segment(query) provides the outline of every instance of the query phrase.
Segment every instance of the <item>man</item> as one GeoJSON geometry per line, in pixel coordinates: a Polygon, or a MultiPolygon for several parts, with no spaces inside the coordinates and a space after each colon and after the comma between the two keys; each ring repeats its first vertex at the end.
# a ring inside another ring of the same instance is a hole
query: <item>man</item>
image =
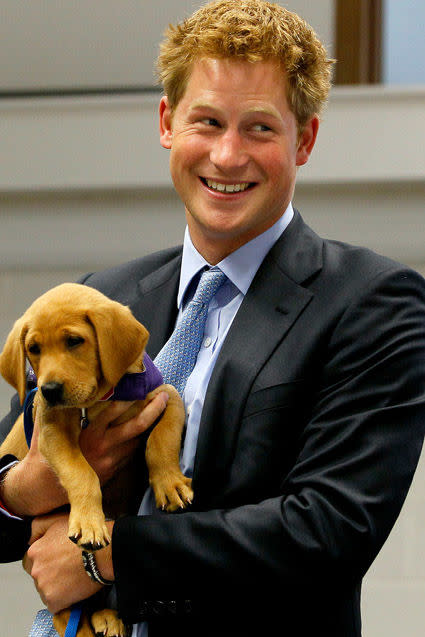
{"type": "MultiPolygon", "coordinates": [[[[129,516],[111,523],[112,545],[95,553],[99,570],[105,579],[115,580],[119,610],[126,621],[136,624],[148,620],[149,635],[293,635],[360,636],[360,594],[362,578],[391,530],[407,493],[420,454],[425,428],[425,284],[419,275],[370,251],[318,238],[291,206],[297,168],[308,161],[317,136],[320,113],[329,89],[330,62],[315,35],[303,21],[279,6],[258,0],[221,0],[205,6],[180,25],[169,30],[158,61],[165,94],[160,103],[160,142],[170,150],[170,168],[175,186],[184,203],[188,228],[183,249],[171,249],[87,278],[84,282],[127,304],[151,331],[149,352],[154,358],[165,344],[192,297],[203,268],[220,269],[228,277],[210,303],[203,344],[183,394],[189,416],[182,462],[193,479],[194,503],[186,513],[129,516]]],[[[54,612],[97,591],[82,568],[79,550],[66,539],[66,514],[33,520],[30,550],[23,561],[48,607],[54,612]]],[[[22,462],[9,468],[0,495],[12,514],[40,514],[65,500],[41,463],[33,446],[31,470],[42,477],[45,497],[37,486],[23,485],[22,462]]],[[[116,435],[130,448],[133,436],[151,426],[163,405],[160,398],[118,434],[107,429],[111,413],[102,420],[99,434],[109,452],[100,451],[88,428],[83,444],[104,481],[122,460],[116,435]]],[[[133,635],[141,635],[146,627],[138,626],[133,635]]],[[[9,528],[20,523],[9,518],[9,528]]]]}

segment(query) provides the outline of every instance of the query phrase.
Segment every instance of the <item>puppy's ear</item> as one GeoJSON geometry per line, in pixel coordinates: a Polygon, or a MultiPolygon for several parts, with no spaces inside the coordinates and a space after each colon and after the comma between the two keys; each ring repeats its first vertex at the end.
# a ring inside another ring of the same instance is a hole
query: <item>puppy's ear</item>
{"type": "Polygon", "coordinates": [[[96,333],[100,360],[103,376],[111,385],[115,385],[125,373],[130,366],[144,351],[149,335],[147,329],[140,323],[136,319],[128,308],[114,301],[109,302],[87,311],[87,316],[96,333]]]}
{"type": "Polygon", "coordinates": [[[15,388],[18,392],[21,404],[24,402],[26,391],[26,361],[24,341],[28,328],[23,316],[15,322],[15,323],[7,339],[3,350],[0,356],[0,372],[4,379],[15,388]]]}

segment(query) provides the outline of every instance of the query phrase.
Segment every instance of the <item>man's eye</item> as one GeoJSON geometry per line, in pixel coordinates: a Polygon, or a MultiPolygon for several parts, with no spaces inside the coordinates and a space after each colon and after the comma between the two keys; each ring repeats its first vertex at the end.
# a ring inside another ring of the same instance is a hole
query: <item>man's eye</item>
{"type": "Polygon", "coordinates": [[[215,127],[219,126],[219,121],[214,118],[205,118],[201,120],[202,123],[208,126],[212,126],[215,127]]]}
{"type": "Polygon", "coordinates": [[[28,351],[32,354],[35,355],[39,355],[41,351],[41,349],[39,345],[35,343],[28,347],[28,351]]]}
{"type": "Polygon", "coordinates": [[[254,132],[266,132],[271,130],[272,129],[268,126],[264,124],[257,124],[252,127],[252,128],[254,132]]]}
{"type": "Polygon", "coordinates": [[[77,336],[68,336],[66,340],[66,344],[69,349],[72,349],[84,343],[84,338],[77,336]]]}

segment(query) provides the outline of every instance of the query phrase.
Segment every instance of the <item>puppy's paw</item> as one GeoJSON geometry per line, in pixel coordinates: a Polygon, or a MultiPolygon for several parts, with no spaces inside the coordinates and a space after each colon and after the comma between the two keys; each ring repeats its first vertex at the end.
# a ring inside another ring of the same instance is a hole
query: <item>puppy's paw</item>
{"type": "Polygon", "coordinates": [[[173,512],[185,508],[192,503],[194,494],[191,485],[191,479],[186,477],[180,473],[172,474],[168,473],[151,480],[151,485],[153,489],[157,508],[161,509],[168,512],[173,512]]]}
{"type": "Polygon", "coordinates": [[[101,516],[97,519],[92,518],[89,520],[79,518],[71,513],[69,521],[68,533],[69,539],[83,549],[90,551],[95,551],[105,547],[110,543],[111,538],[103,516],[101,516]]]}
{"type": "Polygon", "coordinates": [[[118,616],[116,611],[109,609],[103,609],[94,613],[91,618],[92,627],[96,636],[107,637],[127,637],[131,634],[129,628],[127,628],[118,616]]]}

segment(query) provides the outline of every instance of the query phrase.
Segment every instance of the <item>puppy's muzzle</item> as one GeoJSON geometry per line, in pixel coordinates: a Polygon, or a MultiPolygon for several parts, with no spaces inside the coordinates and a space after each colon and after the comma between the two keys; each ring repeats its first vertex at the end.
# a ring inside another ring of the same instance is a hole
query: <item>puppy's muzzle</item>
{"type": "Polygon", "coordinates": [[[43,396],[51,407],[61,403],[63,401],[64,387],[62,383],[52,381],[45,384],[41,386],[41,391],[43,396]]]}

